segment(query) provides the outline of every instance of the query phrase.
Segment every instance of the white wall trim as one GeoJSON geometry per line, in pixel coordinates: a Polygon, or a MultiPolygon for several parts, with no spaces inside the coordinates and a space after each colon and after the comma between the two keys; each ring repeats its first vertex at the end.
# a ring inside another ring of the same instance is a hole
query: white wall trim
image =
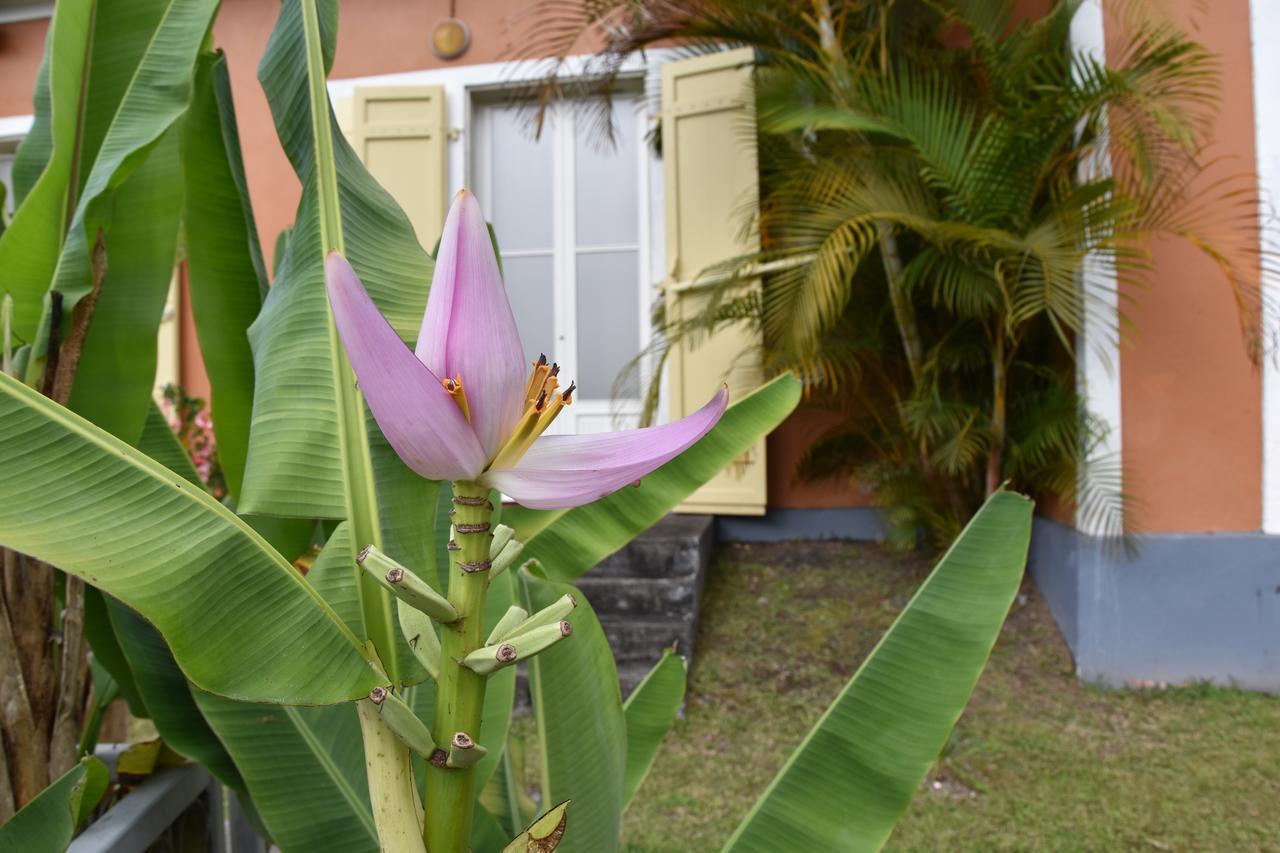
{"type": "MultiPolygon", "coordinates": [[[[1085,462],[1114,471],[1122,471],[1122,412],[1119,307],[1117,283],[1114,271],[1105,262],[1086,257],[1082,272],[1082,284],[1095,294],[1095,309],[1086,311],[1077,346],[1077,390],[1089,411],[1104,424],[1105,437],[1085,462]]],[[[1105,61],[1105,32],[1101,0],[1084,0],[1073,19],[1070,36],[1073,49],[1105,61]]],[[[1105,143],[1093,161],[1081,165],[1082,177],[1094,177],[1110,173],[1111,165],[1105,143]]],[[[1114,531],[1100,530],[1099,519],[1087,517],[1077,508],[1076,527],[1082,532],[1096,536],[1114,531]]]]}
{"type": "MultiPolygon", "coordinates": [[[[1280,199],[1280,101],[1276,98],[1280,89],[1280,52],[1275,48],[1280,42],[1280,5],[1274,0],[1250,0],[1250,32],[1252,52],[1254,118],[1259,200],[1259,224],[1261,248],[1265,254],[1280,247],[1280,217],[1277,212],[1277,204],[1280,199]]],[[[1263,440],[1262,445],[1262,529],[1264,533],[1280,533],[1280,365],[1275,354],[1264,357],[1262,391],[1263,440]]],[[[1264,254],[1262,273],[1264,329],[1275,329],[1280,322],[1280,311],[1275,300],[1280,299],[1280,277],[1274,267],[1268,265],[1264,254]]]]}
{"type": "MultiPolygon", "coordinates": [[[[445,89],[446,118],[450,133],[447,149],[447,174],[450,196],[468,184],[471,169],[468,138],[472,131],[471,102],[473,93],[515,86],[536,79],[545,70],[538,65],[525,62],[499,62],[448,67],[342,79],[333,79],[328,82],[329,97],[336,102],[342,98],[349,98],[358,86],[438,85],[445,89]]],[[[673,51],[667,50],[647,51],[648,63],[640,56],[629,57],[619,70],[622,75],[643,75],[649,66],[667,61],[673,51]]],[[[580,77],[589,70],[592,57],[588,55],[576,55],[566,59],[559,76],[566,79],[580,77]]]]}
{"type": "Polygon", "coordinates": [[[29,133],[34,121],[33,115],[21,115],[0,117],[0,141],[21,140],[29,133]]]}

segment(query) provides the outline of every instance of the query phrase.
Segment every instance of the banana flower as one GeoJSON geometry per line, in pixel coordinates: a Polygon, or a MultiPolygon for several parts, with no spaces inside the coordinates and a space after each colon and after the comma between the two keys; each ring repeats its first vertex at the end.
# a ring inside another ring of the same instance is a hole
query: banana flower
{"type": "Polygon", "coordinates": [[[348,262],[336,251],[326,258],[326,286],[337,329],[367,403],[389,443],[412,470],[429,479],[476,482],[502,492],[524,506],[537,509],[566,508],[588,503],[636,482],[695,443],[718,421],[727,406],[727,391],[723,388],[700,410],[676,422],[655,427],[600,434],[543,436],[558,414],[573,402],[574,384],[561,390],[558,367],[541,356],[528,367],[482,212],[473,195],[463,189],[451,207],[439,245],[431,288],[415,351],[410,351],[378,310],[348,262]]]}

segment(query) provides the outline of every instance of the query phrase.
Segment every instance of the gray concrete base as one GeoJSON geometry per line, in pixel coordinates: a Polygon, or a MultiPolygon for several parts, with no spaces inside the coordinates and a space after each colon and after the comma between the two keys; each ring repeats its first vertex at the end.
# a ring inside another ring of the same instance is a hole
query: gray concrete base
{"type": "Polygon", "coordinates": [[[1072,650],[1080,679],[1112,686],[1205,682],[1280,693],[1280,537],[1260,534],[1155,534],[1138,537],[1137,555],[1047,519],[1036,518],[1028,566],[1072,650]]]}

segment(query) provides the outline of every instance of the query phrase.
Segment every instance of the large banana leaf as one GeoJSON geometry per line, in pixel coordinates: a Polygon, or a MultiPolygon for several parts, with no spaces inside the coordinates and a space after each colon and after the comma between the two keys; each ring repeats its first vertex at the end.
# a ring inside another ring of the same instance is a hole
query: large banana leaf
{"type": "Polygon", "coordinates": [[[1022,578],[1030,534],[1033,503],[1019,494],[1000,490],[980,509],[866,660],[791,757],[725,846],[726,851],[875,851],[882,846],[947,741],[986,662],[1022,578]]]}
{"type": "Polygon", "coordinates": [[[93,652],[93,659],[100,669],[106,671],[116,684],[117,690],[125,699],[131,714],[140,719],[148,717],[146,705],[136,684],[129,663],[122,650],[111,623],[105,597],[96,587],[86,586],[84,590],[84,611],[83,615],[85,635],[93,652]]]}
{"type": "MultiPolygon", "coordinates": [[[[353,705],[319,709],[285,708],[238,702],[194,690],[195,702],[237,764],[258,813],[276,843],[284,850],[322,851],[377,850],[377,839],[369,800],[357,713],[353,705]]],[[[362,625],[359,597],[352,581],[350,527],[344,521],[338,525],[307,573],[307,581],[349,627],[358,628],[362,625]]]]}
{"type": "MultiPolygon", "coordinates": [[[[303,185],[303,194],[288,244],[263,310],[250,332],[257,379],[242,508],[244,512],[330,518],[346,518],[348,490],[367,485],[349,482],[338,442],[340,410],[337,344],[331,330],[324,284],[320,213],[303,21],[300,2],[284,3],[259,69],[259,76],[271,107],[279,138],[303,185]]],[[[419,245],[405,215],[369,174],[343,138],[331,113],[328,120],[341,196],[341,219],[348,257],[382,311],[408,340],[417,332],[431,273],[431,261],[419,245]]],[[[335,2],[320,3],[322,44],[327,66],[332,56],[337,13],[335,2]]]]}
{"type": "MultiPolygon", "coordinates": [[[[347,254],[388,317],[404,331],[413,327],[423,307],[431,263],[416,241],[406,216],[368,173],[338,131],[324,85],[323,73],[332,59],[337,10],[335,2],[284,2],[258,71],[281,141],[303,185],[303,194],[288,244],[262,311],[250,330],[256,380],[246,475],[239,508],[246,513],[349,520],[354,549],[370,543],[410,552],[430,539],[432,518],[409,510],[434,496],[434,488],[403,466],[367,424],[368,416],[332,324],[323,283],[323,255],[351,240],[347,254]]],[[[360,635],[372,639],[389,674],[397,681],[416,681],[424,675],[399,635],[388,593],[371,579],[359,576],[352,561],[353,582],[359,587],[365,624],[360,635]]]]}
{"type": "Polygon", "coordinates": [[[247,525],[211,497],[147,457],[13,379],[0,374],[0,544],[31,555],[81,577],[137,610],[164,634],[185,674],[196,684],[225,695],[265,702],[327,704],[361,697],[382,681],[349,631],[292,566],[247,525]]]}
{"type": "Polygon", "coordinates": [[[0,269],[5,271],[4,288],[14,296],[13,333],[30,343],[35,337],[43,299],[53,277],[65,233],[70,186],[76,166],[86,72],[91,50],[94,0],[69,0],[56,5],[51,21],[45,61],[37,81],[33,132],[19,149],[15,167],[19,177],[18,192],[21,202],[0,241],[0,269]],[[40,175],[28,188],[27,183],[36,172],[40,175]]]}
{"type": "Polygon", "coordinates": [[[64,853],[71,841],[76,829],[92,811],[104,794],[109,782],[109,774],[105,765],[96,758],[86,757],[51,784],[8,821],[0,827],[0,853],[64,853]]]}
{"type": "Polygon", "coordinates": [[[111,623],[146,705],[148,715],[166,744],[180,754],[203,765],[224,784],[238,791],[244,791],[244,782],[223,745],[211,729],[195,704],[189,685],[159,632],[143,618],[116,600],[108,598],[106,602],[111,623]]]}
{"type": "Polygon", "coordinates": [[[360,728],[354,703],[321,708],[302,708],[241,703],[196,690],[195,698],[206,718],[225,743],[248,786],[255,808],[276,844],[285,852],[354,853],[378,851],[378,840],[369,801],[360,728]]]}
{"type": "Polygon", "coordinates": [[[221,53],[200,56],[192,104],[183,127],[182,160],[185,189],[184,225],[189,288],[196,330],[204,364],[210,379],[218,453],[230,495],[238,501],[244,476],[254,389],[253,361],[246,332],[257,315],[267,291],[267,280],[245,179],[226,60],[221,53]]]}
{"type": "Polygon", "coordinates": [[[667,649],[660,660],[630,694],[623,706],[626,725],[627,756],[623,792],[623,809],[627,807],[649,772],[664,738],[673,725],[684,698],[686,683],[686,664],[683,658],[667,649]]]}
{"type": "MultiPolygon", "coordinates": [[[[54,52],[58,31],[59,11],[73,15],[77,14],[76,3],[64,4],[64,10],[56,10],[46,34],[45,50],[37,74],[33,99],[33,121],[29,131],[18,146],[12,165],[11,177],[12,185],[12,206],[15,210],[21,206],[48,165],[53,147],[52,96],[50,74],[50,58],[54,52]]],[[[60,118],[67,117],[60,113],[60,118]]]]}
{"type": "MultiPolygon", "coordinates": [[[[227,752],[195,704],[188,682],[173,657],[165,640],[151,624],[117,600],[90,587],[86,592],[86,632],[93,626],[91,637],[95,658],[100,657],[100,650],[107,651],[109,657],[120,656],[109,671],[115,674],[118,663],[123,662],[128,687],[137,693],[140,710],[133,710],[134,716],[150,718],[167,744],[179,753],[204,765],[223,783],[245,796],[245,785],[227,752]]],[[[203,488],[193,465],[153,401],[138,446],[140,450],[198,488],[203,488]]]]}
{"type": "MultiPolygon", "coordinates": [[[[785,419],[799,402],[801,382],[788,374],[777,378],[730,406],[718,424],[692,447],[642,480],[640,488],[627,488],[585,506],[566,510],[542,511],[513,507],[505,510],[506,523],[516,528],[526,545],[522,557],[539,559],[552,580],[572,581],[658,521],[785,419]]],[[[581,814],[575,801],[575,815],[581,814]]]]}
{"type": "MultiPolygon", "coordinates": [[[[49,99],[37,96],[37,106],[50,105],[48,128],[35,136],[32,146],[51,146],[42,172],[0,244],[0,268],[6,269],[6,285],[15,295],[15,332],[34,344],[28,378],[42,372],[51,308],[45,293],[54,289],[61,295],[63,316],[94,287],[95,246],[111,229],[114,194],[178,120],[188,105],[195,58],[217,7],[217,0],[176,0],[113,4],[71,0],[56,7],[50,44],[49,99]]],[[[23,168],[43,158],[30,153],[23,168]]],[[[137,429],[145,412],[135,413],[137,429]]]]}
{"type": "Polygon", "coordinates": [[[136,443],[151,403],[157,364],[157,332],[173,276],[182,197],[177,132],[169,131],[147,154],[144,161],[109,198],[114,215],[107,252],[107,268],[99,290],[68,405],[72,410],[125,441],[136,443]]]}
{"type": "Polygon", "coordinates": [[[573,813],[557,853],[607,853],[618,849],[627,756],[625,723],[615,664],[605,635],[585,596],[576,588],[521,572],[527,609],[532,613],[571,592],[579,602],[569,620],[575,628],[571,637],[529,660],[530,687],[542,754],[542,802],[545,807],[567,800],[573,801],[573,813]]]}

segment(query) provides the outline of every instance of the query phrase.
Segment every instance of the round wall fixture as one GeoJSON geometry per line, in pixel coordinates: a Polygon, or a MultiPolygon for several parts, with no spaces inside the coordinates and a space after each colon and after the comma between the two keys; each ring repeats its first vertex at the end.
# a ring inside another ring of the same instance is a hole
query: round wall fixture
{"type": "Polygon", "coordinates": [[[468,25],[462,19],[455,17],[448,17],[439,21],[433,29],[431,41],[433,52],[442,59],[451,60],[460,56],[468,49],[470,41],[470,33],[468,25]]]}

